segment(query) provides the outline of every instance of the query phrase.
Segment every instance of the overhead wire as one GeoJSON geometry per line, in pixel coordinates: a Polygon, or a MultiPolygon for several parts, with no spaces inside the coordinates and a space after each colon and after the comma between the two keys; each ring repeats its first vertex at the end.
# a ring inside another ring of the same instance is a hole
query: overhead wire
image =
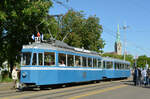
{"type": "MultiPolygon", "coordinates": [[[[134,3],[131,3],[135,6],[139,8],[139,7],[148,13],[149,13],[150,11],[150,10],[148,10],[145,6],[141,5],[142,4],[136,1],[138,0],[131,0],[129,1],[134,3]]],[[[149,15],[150,14],[148,14],[148,15],[149,15]]]]}
{"type": "MultiPolygon", "coordinates": [[[[136,47],[136,51],[138,49],[145,52],[145,54],[149,53],[149,50],[148,52],[149,49],[146,49],[132,42],[130,42],[127,40],[129,39],[125,40],[129,42],[126,43],[132,46],[134,46],[136,47]]],[[[110,35],[114,38],[116,38],[116,35],[114,34],[115,32],[106,27],[105,26],[105,30],[103,31],[107,30],[105,31],[109,30],[107,31],[109,32],[105,32],[106,33],[110,35]]],[[[124,42],[122,39],[120,40],[123,42],[124,42]]],[[[134,47],[132,47],[132,48],[133,48],[134,47]]]]}
{"type": "MultiPolygon", "coordinates": [[[[148,49],[147,50],[144,48],[132,42],[129,42],[128,40],[127,44],[132,45],[130,46],[135,46],[136,50],[138,49],[145,52],[145,53],[149,53],[149,51],[147,51],[148,49]]],[[[62,2],[58,0],[52,0],[54,1],[58,4],[62,5],[64,7],[69,10],[72,9],[74,9],[68,6],[62,2]]],[[[115,36],[114,31],[110,30],[109,28],[105,27],[109,32],[104,32],[107,33],[113,37],[114,38],[116,38],[116,34],[115,36]]],[[[133,3],[136,7],[137,5],[134,4],[138,4],[137,3],[133,3]]],[[[145,8],[141,6],[142,9],[146,9],[145,8]]],[[[123,40],[120,41],[125,42],[123,40]]],[[[125,40],[127,41],[127,39],[125,40]]],[[[68,1],[67,0],[67,2],[68,2],[68,1]]],[[[105,31],[105,30],[104,29],[104,31],[105,31]]],[[[133,48],[134,47],[132,47],[132,48],[133,48]]]]}

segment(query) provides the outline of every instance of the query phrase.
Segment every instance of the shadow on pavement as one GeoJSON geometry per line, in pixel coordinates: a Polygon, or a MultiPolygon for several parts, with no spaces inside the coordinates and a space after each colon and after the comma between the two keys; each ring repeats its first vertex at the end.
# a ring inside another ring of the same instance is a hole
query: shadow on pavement
{"type": "MultiPolygon", "coordinates": [[[[34,86],[30,87],[31,86],[25,87],[22,89],[21,90],[17,89],[17,92],[28,91],[35,91],[48,90],[58,89],[63,88],[71,87],[78,86],[87,85],[95,83],[98,83],[98,81],[95,82],[93,81],[89,82],[77,83],[75,83],[64,84],[56,85],[51,85],[47,86],[49,85],[45,86],[37,86],[39,87],[34,86]]],[[[100,81],[99,80],[99,82],[100,82],[100,81]]]]}

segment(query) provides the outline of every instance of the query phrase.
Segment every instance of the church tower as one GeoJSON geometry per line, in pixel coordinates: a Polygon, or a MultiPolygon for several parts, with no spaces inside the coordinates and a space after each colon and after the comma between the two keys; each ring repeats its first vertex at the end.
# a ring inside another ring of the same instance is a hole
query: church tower
{"type": "Polygon", "coordinates": [[[115,44],[115,53],[118,53],[116,54],[121,55],[122,53],[122,46],[120,40],[120,36],[119,27],[119,23],[117,27],[117,32],[115,44]]]}

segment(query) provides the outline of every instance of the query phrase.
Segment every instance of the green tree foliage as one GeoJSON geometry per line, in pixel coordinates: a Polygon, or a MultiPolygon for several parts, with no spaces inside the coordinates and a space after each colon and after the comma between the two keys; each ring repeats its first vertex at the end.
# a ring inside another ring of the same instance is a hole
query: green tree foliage
{"type": "Polygon", "coordinates": [[[98,23],[100,22],[98,17],[94,16],[91,16],[86,19],[83,13],[84,12],[76,12],[72,10],[70,10],[62,17],[61,22],[62,20],[61,29],[61,33],[59,39],[62,40],[63,40],[63,38],[67,35],[66,39],[65,40],[66,43],[72,46],[78,47],[82,48],[83,47],[88,50],[91,50],[99,52],[103,50],[102,49],[104,46],[104,42],[101,37],[102,30],[102,26],[98,23]]]}
{"type": "MultiPolygon", "coordinates": [[[[7,42],[5,48],[2,47],[3,50],[4,48],[7,54],[8,58],[8,60],[10,65],[13,65],[14,61],[17,61],[17,56],[18,56],[23,44],[27,44],[30,40],[31,42],[31,36],[32,34],[37,32],[39,30],[35,27],[39,24],[44,20],[47,15],[48,12],[50,7],[52,6],[52,4],[51,0],[12,0],[0,0],[0,20],[1,24],[0,31],[2,35],[5,30],[6,32],[6,36],[0,35],[0,39],[5,41],[1,43],[7,42]]],[[[41,32],[44,26],[45,28],[44,24],[43,24],[38,27],[41,32]]],[[[4,55],[0,56],[0,57],[4,57],[4,55]]],[[[3,54],[2,51],[1,54],[3,54]]],[[[19,57],[18,59],[20,60],[19,57]]],[[[4,45],[3,43],[2,45],[4,45]]]]}
{"type": "Polygon", "coordinates": [[[46,19],[43,20],[43,23],[45,27],[41,28],[43,29],[39,31],[42,32],[44,35],[44,40],[49,40],[51,38],[56,38],[57,32],[58,34],[60,29],[59,28],[58,21],[53,17],[55,16],[48,15],[46,19]]]}
{"type": "Polygon", "coordinates": [[[0,40],[3,42],[0,42],[0,66],[7,59],[11,67],[13,66],[14,62],[19,61],[20,61],[20,52],[22,48],[22,45],[27,44],[32,41],[31,37],[34,32],[35,36],[37,32],[44,33],[45,40],[46,39],[50,39],[48,38],[53,37],[58,40],[62,40],[66,36],[65,42],[72,46],[78,47],[82,48],[83,47],[86,49],[95,51],[100,52],[104,46],[104,42],[101,37],[102,30],[102,26],[99,24],[100,22],[99,18],[95,16],[91,16],[85,19],[85,15],[81,12],[76,12],[72,10],[70,10],[63,16],[58,20],[53,17],[50,15],[48,15],[49,9],[52,5],[52,4],[51,0],[18,0],[20,1],[12,0],[0,0],[0,40]],[[49,32],[51,32],[51,36],[49,32]]]}
{"type": "Polygon", "coordinates": [[[6,21],[6,12],[5,14],[4,9],[2,5],[3,2],[5,2],[1,0],[0,3],[0,67],[1,67],[3,62],[4,62],[7,57],[6,53],[7,53],[5,48],[8,47],[6,45],[6,41],[4,27],[6,25],[4,25],[6,21]]]}
{"type": "MultiPolygon", "coordinates": [[[[87,18],[89,19],[86,20],[86,24],[84,26],[84,30],[86,34],[85,33],[82,37],[83,41],[83,43],[82,43],[84,47],[86,47],[91,50],[93,50],[99,52],[100,50],[100,49],[104,48],[104,42],[101,37],[102,29],[102,27],[99,23],[99,18],[95,16],[91,16],[87,18]]],[[[102,53],[102,50],[101,51],[102,53]]]]}
{"type": "Polygon", "coordinates": [[[146,65],[147,63],[150,67],[150,57],[145,56],[147,55],[141,55],[143,56],[139,56],[137,60],[137,66],[140,67],[144,68],[146,65]]]}

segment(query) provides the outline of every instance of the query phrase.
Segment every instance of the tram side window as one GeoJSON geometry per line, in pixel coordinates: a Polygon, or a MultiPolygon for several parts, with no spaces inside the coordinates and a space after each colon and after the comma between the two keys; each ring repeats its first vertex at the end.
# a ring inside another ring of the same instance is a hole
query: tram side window
{"type": "Polygon", "coordinates": [[[120,69],[122,69],[122,63],[120,63],[120,69]]]}
{"type": "Polygon", "coordinates": [[[88,67],[92,67],[92,58],[88,58],[88,67]]]}
{"type": "Polygon", "coordinates": [[[119,69],[121,69],[121,63],[119,63],[119,69]]]}
{"type": "Polygon", "coordinates": [[[110,62],[106,62],[107,68],[108,69],[114,68],[113,67],[113,63],[109,61],[110,62]]]}
{"type": "Polygon", "coordinates": [[[121,64],[121,69],[124,69],[124,64],[121,64]]]}
{"type": "Polygon", "coordinates": [[[125,69],[129,69],[127,67],[127,64],[125,64],[125,69]]]}
{"type": "Polygon", "coordinates": [[[81,66],[81,60],[80,56],[75,56],[75,66],[81,66]]]}
{"type": "Polygon", "coordinates": [[[103,68],[106,68],[106,64],[105,63],[107,62],[103,61],[103,68]]]}
{"type": "Polygon", "coordinates": [[[120,63],[117,63],[117,66],[119,70],[120,68],[120,63]]]}
{"type": "Polygon", "coordinates": [[[102,60],[98,59],[98,68],[102,68],[101,65],[101,61],[102,60]]]}
{"type": "Polygon", "coordinates": [[[50,66],[55,65],[55,53],[53,52],[45,52],[44,55],[44,65],[46,66],[50,66]]]}
{"type": "Polygon", "coordinates": [[[125,64],[121,64],[123,65],[123,69],[125,69],[125,64]]]}
{"type": "Polygon", "coordinates": [[[112,62],[109,62],[109,69],[111,69],[113,67],[112,62]]]}
{"type": "Polygon", "coordinates": [[[86,57],[82,57],[82,67],[86,67],[86,57]]]}
{"type": "Polygon", "coordinates": [[[119,63],[116,63],[116,69],[119,69],[119,63]]]}
{"type": "Polygon", "coordinates": [[[123,69],[123,64],[121,62],[121,69],[123,69]]]}
{"type": "Polygon", "coordinates": [[[130,65],[126,64],[126,69],[130,69],[130,65]]]}
{"type": "Polygon", "coordinates": [[[22,54],[23,55],[22,58],[22,63],[23,67],[25,65],[30,65],[31,53],[30,52],[27,52],[22,54]]]}
{"type": "Polygon", "coordinates": [[[123,69],[126,69],[126,64],[123,64],[123,69]]]}
{"type": "Polygon", "coordinates": [[[119,69],[119,63],[115,63],[115,67],[117,68],[114,69],[119,69]]]}
{"type": "Polygon", "coordinates": [[[106,61],[106,66],[107,70],[109,67],[109,63],[110,62],[106,61]]]}
{"type": "Polygon", "coordinates": [[[117,69],[120,69],[120,65],[121,64],[117,63],[117,69]]]}
{"type": "Polygon", "coordinates": [[[37,54],[35,53],[33,53],[33,56],[32,65],[37,65],[37,54]]]}
{"type": "Polygon", "coordinates": [[[118,62],[116,65],[117,70],[118,69],[120,69],[120,64],[118,62]]]}
{"type": "Polygon", "coordinates": [[[97,65],[97,59],[94,58],[93,61],[93,67],[95,67],[96,69],[97,65]]]}
{"type": "Polygon", "coordinates": [[[39,65],[43,65],[43,54],[41,53],[38,54],[39,65]]]}
{"type": "Polygon", "coordinates": [[[130,69],[130,65],[127,65],[127,68],[130,69]]]}
{"type": "Polygon", "coordinates": [[[116,70],[117,68],[117,63],[114,63],[114,66],[116,70]]]}
{"type": "Polygon", "coordinates": [[[59,66],[66,66],[66,54],[60,53],[59,53],[58,57],[59,55],[59,66]]]}
{"type": "Polygon", "coordinates": [[[69,66],[74,66],[74,60],[73,55],[68,55],[68,61],[67,59],[68,65],[69,66]]]}

